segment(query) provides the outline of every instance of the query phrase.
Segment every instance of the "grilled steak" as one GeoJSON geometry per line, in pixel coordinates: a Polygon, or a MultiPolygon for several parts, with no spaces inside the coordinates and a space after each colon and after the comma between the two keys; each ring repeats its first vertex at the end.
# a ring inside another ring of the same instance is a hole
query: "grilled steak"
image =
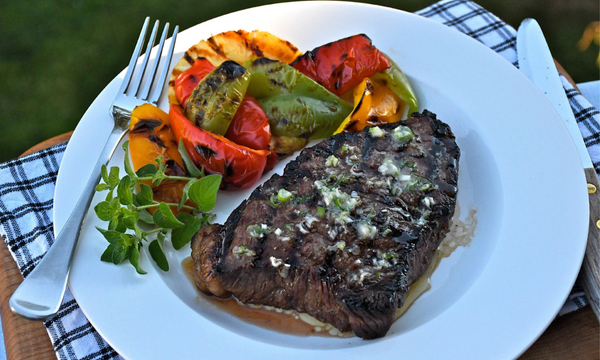
{"type": "Polygon", "coordinates": [[[302,151],[296,160],[288,163],[282,176],[275,175],[252,193],[230,216],[224,225],[211,225],[203,228],[193,237],[192,250],[197,285],[204,293],[223,297],[234,296],[243,303],[260,304],[307,313],[323,322],[329,323],[344,332],[352,330],[359,337],[370,339],[384,336],[393,322],[396,309],[401,306],[410,287],[425,271],[445,234],[456,203],[459,150],[449,126],[436,119],[435,114],[426,111],[403,122],[366,129],[357,133],[341,133],[302,151]]]}

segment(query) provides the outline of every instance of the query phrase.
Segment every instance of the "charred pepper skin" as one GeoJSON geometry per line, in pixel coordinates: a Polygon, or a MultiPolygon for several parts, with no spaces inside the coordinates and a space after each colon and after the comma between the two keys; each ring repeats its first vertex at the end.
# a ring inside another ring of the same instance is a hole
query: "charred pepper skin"
{"type": "Polygon", "coordinates": [[[271,156],[277,156],[273,152],[266,150],[254,150],[237,144],[221,136],[197,127],[188,120],[183,113],[183,109],[178,105],[172,104],[169,113],[172,130],[177,141],[182,141],[188,154],[196,166],[204,168],[207,173],[217,173],[223,176],[221,188],[225,190],[232,190],[247,189],[256,183],[267,167],[271,156]]]}
{"type": "Polygon", "coordinates": [[[175,95],[180,105],[185,106],[189,97],[199,83],[204,77],[212,72],[215,68],[206,58],[200,57],[195,60],[195,61],[190,68],[181,73],[175,80],[174,85],[175,91],[175,95]]]}
{"type": "Polygon", "coordinates": [[[185,113],[187,118],[198,126],[204,129],[220,135],[225,134],[243,98],[250,81],[250,75],[242,66],[233,61],[226,61],[203,78],[198,84],[190,96],[185,106],[185,113]]]}
{"type": "MultiPolygon", "coordinates": [[[[183,161],[178,149],[178,144],[173,134],[169,119],[169,115],[160,109],[150,104],[145,104],[135,108],[131,114],[130,131],[128,135],[131,158],[135,172],[147,164],[156,164],[155,159],[162,156],[162,163],[166,165],[165,174],[171,176],[187,176],[183,161]]],[[[159,202],[180,203],[182,197],[183,189],[188,182],[168,179],[163,181],[156,187],[152,186],[152,181],[148,180],[142,182],[152,188],[154,199],[159,202]]],[[[153,213],[156,208],[149,208],[148,212],[153,213]]],[[[172,207],[173,212],[177,214],[177,209],[172,207]]]]}
{"type": "Polygon", "coordinates": [[[390,67],[389,59],[374,46],[369,38],[363,34],[359,34],[323,45],[312,50],[299,57],[292,63],[293,67],[325,87],[336,95],[340,96],[357,86],[365,78],[390,67]]]}
{"type": "Polygon", "coordinates": [[[251,75],[251,80],[246,92],[257,99],[270,121],[272,135],[306,139],[318,139],[331,136],[343,120],[352,110],[352,106],[311,79],[285,63],[264,58],[260,58],[243,64],[251,75]]]}
{"type": "MultiPolygon", "coordinates": [[[[269,148],[271,137],[271,133],[268,118],[256,100],[251,96],[246,94],[238,108],[225,134],[225,137],[240,145],[244,146],[257,150],[265,150],[269,148]]],[[[198,58],[190,68],[180,74],[175,81],[175,92],[177,100],[181,104],[186,104],[187,100],[194,89],[203,78],[216,68],[209,61],[204,58],[198,58]]]]}

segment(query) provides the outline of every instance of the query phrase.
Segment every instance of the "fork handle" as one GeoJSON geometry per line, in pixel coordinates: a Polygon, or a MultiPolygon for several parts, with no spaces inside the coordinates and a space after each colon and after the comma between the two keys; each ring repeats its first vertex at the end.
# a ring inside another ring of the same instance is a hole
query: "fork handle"
{"type": "Polygon", "coordinates": [[[53,315],[59,310],[66,287],[76,244],[85,218],[97,185],[101,176],[101,167],[108,163],[118,145],[128,130],[116,125],[110,134],[99,158],[85,186],[83,191],[67,221],[48,251],[30,274],[24,280],[11,297],[9,303],[10,308],[13,313],[22,317],[33,320],[43,320],[53,315]]]}

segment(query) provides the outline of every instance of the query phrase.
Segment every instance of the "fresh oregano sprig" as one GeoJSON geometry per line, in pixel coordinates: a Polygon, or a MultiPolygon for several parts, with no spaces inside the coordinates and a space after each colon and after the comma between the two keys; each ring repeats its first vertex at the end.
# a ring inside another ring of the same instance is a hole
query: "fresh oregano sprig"
{"type": "Polygon", "coordinates": [[[144,242],[149,242],[148,249],[152,258],[163,272],[169,270],[164,244],[169,233],[172,246],[177,250],[189,243],[196,232],[203,226],[209,224],[213,216],[210,212],[215,205],[217,193],[221,182],[221,176],[214,174],[205,176],[203,170],[199,170],[190,159],[180,141],[179,148],[186,170],[192,177],[165,175],[166,165],[162,163],[162,157],[157,158],[154,164],[148,164],[135,172],[130,161],[128,142],[123,145],[125,153],[124,167],[126,174],[120,178],[119,167],[113,167],[109,170],[106,166],[102,167],[101,174],[102,180],[96,187],[96,191],[108,191],[105,200],[98,203],[94,208],[99,219],[108,222],[108,229],[97,228],[109,243],[101,257],[102,261],[118,264],[127,259],[140,275],[147,273],[139,266],[140,252],[144,242]],[[154,200],[152,188],[141,181],[150,181],[154,188],[166,179],[186,181],[181,203],[167,203],[154,200]],[[188,210],[174,215],[171,207],[188,210]],[[154,209],[153,215],[149,214],[148,209],[154,209]],[[188,205],[188,199],[193,202],[194,206],[188,205]]]}

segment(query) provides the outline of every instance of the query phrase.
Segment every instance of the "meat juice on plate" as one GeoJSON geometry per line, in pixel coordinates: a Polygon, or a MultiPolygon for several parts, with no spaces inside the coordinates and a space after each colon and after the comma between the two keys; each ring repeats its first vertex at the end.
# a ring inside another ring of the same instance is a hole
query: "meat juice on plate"
{"type": "MultiPolygon", "coordinates": [[[[244,304],[232,297],[225,299],[205,295],[199,291],[195,285],[194,276],[194,264],[192,258],[188,257],[182,261],[182,269],[197,291],[199,297],[209,301],[220,309],[248,323],[270,330],[297,336],[309,336],[313,335],[329,337],[352,337],[353,333],[342,333],[330,324],[326,324],[305,313],[301,313],[291,310],[286,310],[267,306],[244,304]]],[[[440,245],[427,271],[412,286],[406,297],[404,304],[396,312],[396,320],[402,316],[419,297],[431,288],[431,278],[435,270],[443,258],[450,256],[459,246],[466,247],[470,244],[477,226],[477,210],[472,208],[464,219],[460,219],[460,208],[457,204],[450,226],[450,231],[440,245]]]]}

